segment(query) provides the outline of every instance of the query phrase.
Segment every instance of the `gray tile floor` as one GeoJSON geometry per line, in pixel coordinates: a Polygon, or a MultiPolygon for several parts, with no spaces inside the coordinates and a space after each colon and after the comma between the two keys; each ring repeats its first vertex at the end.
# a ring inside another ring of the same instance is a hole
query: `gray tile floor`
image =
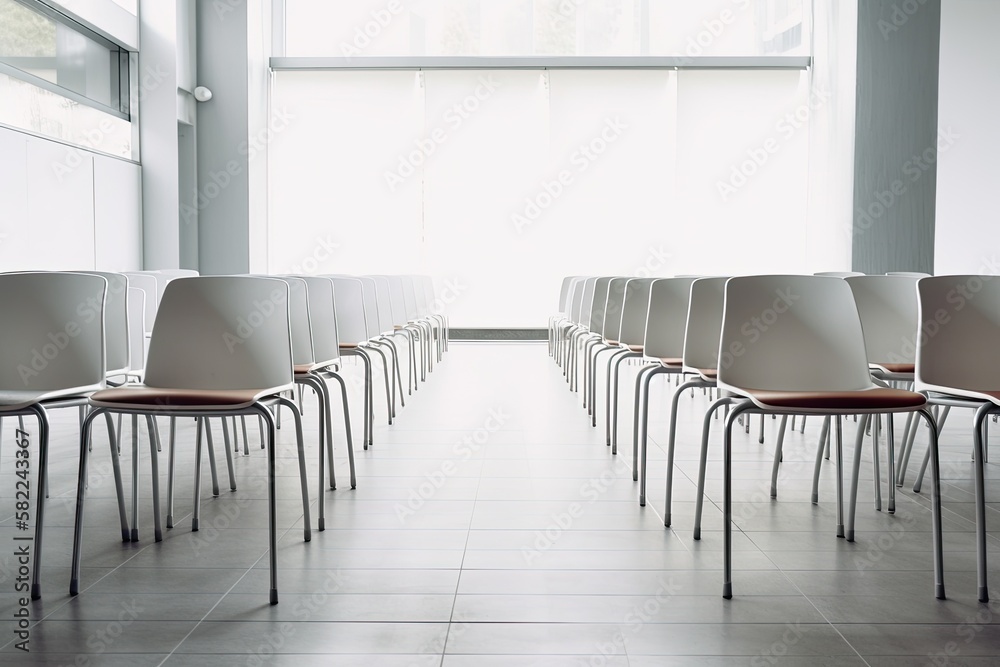
{"type": "MultiPolygon", "coordinates": [[[[175,526],[161,543],[153,543],[149,456],[144,435],[140,444],[140,542],[121,543],[106,436],[98,429],[90,473],[81,595],[67,596],[77,463],[75,412],[55,413],[43,563],[43,601],[31,604],[30,655],[14,649],[15,603],[13,423],[7,419],[0,459],[0,661],[3,665],[325,665],[404,666],[609,665],[996,665],[1000,657],[1000,604],[977,604],[968,414],[954,413],[943,438],[947,602],[932,597],[930,519],[927,495],[901,489],[895,516],[873,510],[872,468],[866,452],[859,503],[857,543],[836,538],[832,463],[824,463],[819,506],[809,503],[811,463],[820,424],[816,418],[786,440],[777,501],[767,495],[777,421],[766,420],[765,445],[742,433],[735,438],[735,599],[721,599],[721,470],[718,437],[712,443],[703,540],[692,540],[699,432],[706,396],[682,399],[672,528],[663,528],[667,382],[656,380],[650,450],[649,505],[640,509],[631,464],[630,405],[622,412],[620,456],[614,457],[604,442],[603,422],[594,430],[542,344],[456,344],[388,428],[382,396],[378,398],[374,449],[357,449],[358,488],[349,489],[343,434],[338,433],[337,490],[324,492],[327,527],[305,544],[290,419],[279,435],[279,605],[267,605],[267,517],[263,451],[236,457],[237,492],[227,490],[224,459],[218,450],[222,492],[217,498],[203,485],[201,531],[191,533],[193,421],[180,425],[175,526]]],[[[1000,588],[999,487],[991,480],[989,513],[992,585],[1000,588]]],[[[314,526],[317,514],[315,408],[310,399],[305,412],[314,526]]],[[[345,371],[356,393],[361,367],[349,362],[345,371]]],[[[130,494],[131,445],[122,454],[130,494]]],[[[1000,477],[997,464],[989,464],[989,479],[1000,477]]]]}

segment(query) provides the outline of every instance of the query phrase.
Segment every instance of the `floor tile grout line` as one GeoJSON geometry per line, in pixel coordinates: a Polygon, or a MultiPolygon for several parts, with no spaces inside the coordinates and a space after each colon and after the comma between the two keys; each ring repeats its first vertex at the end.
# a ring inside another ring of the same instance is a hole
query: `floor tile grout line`
{"type": "MultiPolygon", "coordinates": [[[[269,549],[267,549],[258,559],[254,561],[244,573],[227,589],[204,615],[195,624],[191,629],[163,659],[157,666],[162,667],[206,620],[222,602],[249,574],[255,570],[258,563],[269,556],[269,549]]],[[[293,525],[287,529],[277,538],[276,542],[280,540],[297,528],[293,525]]]]}
{"type": "Polygon", "coordinates": [[[745,531],[740,530],[760,551],[770,561],[786,580],[789,583],[799,592],[833,630],[858,656],[864,663],[870,667],[870,663],[865,658],[858,650],[843,634],[837,626],[829,618],[815,603],[801,588],[764,550],[759,547],[745,531]]]}
{"type": "Polygon", "coordinates": [[[475,511],[478,500],[482,482],[483,466],[480,466],[480,471],[476,487],[476,496],[472,502],[472,510],[469,516],[469,523],[466,536],[466,541],[463,547],[462,559],[459,565],[454,596],[444,639],[442,646],[441,661],[439,667],[443,667],[447,654],[448,643],[451,636],[451,630],[454,623],[454,615],[461,586],[465,560],[469,550],[468,548],[472,533],[472,528],[475,517],[475,511]]]}

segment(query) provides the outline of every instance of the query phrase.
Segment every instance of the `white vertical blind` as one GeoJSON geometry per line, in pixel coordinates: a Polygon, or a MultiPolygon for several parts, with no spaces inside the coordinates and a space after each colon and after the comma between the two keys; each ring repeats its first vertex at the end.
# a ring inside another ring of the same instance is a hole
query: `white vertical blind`
{"type": "Polygon", "coordinates": [[[277,72],[272,106],[295,117],[273,142],[270,158],[270,271],[428,273],[438,277],[454,327],[540,327],[555,305],[561,277],[570,274],[669,275],[679,273],[716,274],[807,270],[805,226],[809,112],[803,74],[795,71],[439,71],[421,72],[277,72]],[[339,246],[320,262],[330,240],[339,246]]]}
{"type": "Polygon", "coordinates": [[[286,128],[275,135],[269,147],[270,214],[268,224],[268,270],[273,273],[407,273],[418,269],[421,243],[421,168],[406,171],[398,184],[389,176],[400,171],[402,163],[421,161],[414,156],[423,125],[422,98],[414,72],[292,72],[276,77],[271,108],[288,119],[286,128]]]}

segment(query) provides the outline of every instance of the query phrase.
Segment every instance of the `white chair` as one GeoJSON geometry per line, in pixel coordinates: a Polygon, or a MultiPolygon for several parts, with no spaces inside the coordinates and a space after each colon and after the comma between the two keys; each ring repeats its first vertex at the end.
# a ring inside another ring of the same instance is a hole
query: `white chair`
{"type": "Polygon", "coordinates": [[[579,388],[578,354],[581,341],[590,337],[592,332],[588,330],[594,301],[594,291],[598,277],[589,277],[584,283],[580,301],[574,315],[574,326],[569,334],[570,340],[570,354],[569,371],[570,389],[576,392],[579,388]]]}
{"type": "Polygon", "coordinates": [[[564,377],[569,381],[569,347],[568,338],[576,326],[574,315],[578,310],[586,280],[586,276],[573,279],[568,292],[565,307],[565,313],[558,321],[556,329],[557,353],[557,363],[562,368],[564,377]]]}
{"type": "Polygon", "coordinates": [[[429,328],[426,324],[418,321],[419,315],[414,291],[411,280],[406,276],[393,276],[404,306],[405,322],[406,329],[416,333],[414,340],[420,352],[420,380],[425,382],[429,364],[428,358],[430,347],[429,339],[430,335],[429,328]]]}
{"type": "MultiPolygon", "coordinates": [[[[643,460],[641,464],[645,468],[649,389],[652,378],[659,374],[682,374],[685,327],[692,284],[696,278],[661,278],[654,280],[650,288],[650,297],[643,348],[644,359],[652,364],[641,369],[636,379],[634,409],[633,448],[633,480],[639,480],[640,452],[643,460]]],[[[645,503],[644,494],[640,498],[641,504],[645,503]]]]}
{"type": "Polygon", "coordinates": [[[396,410],[396,381],[398,374],[397,359],[395,355],[395,347],[387,344],[381,337],[383,330],[380,323],[376,280],[368,276],[356,276],[362,285],[364,304],[365,321],[368,337],[364,344],[366,348],[378,354],[382,361],[386,393],[388,422],[391,426],[396,410]],[[390,351],[388,359],[384,350],[390,351]]]}
{"type": "Polygon", "coordinates": [[[448,350],[448,340],[449,330],[448,319],[443,310],[443,302],[441,312],[434,312],[438,302],[435,292],[433,279],[429,276],[418,276],[418,281],[422,286],[424,293],[425,302],[427,309],[425,315],[428,320],[436,322],[438,325],[437,357],[439,362],[444,359],[442,354],[448,350]]]}
{"type": "MultiPolygon", "coordinates": [[[[37,482],[33,491],[36,502],[30,595],[34,601],[41,598],[40,576],[50,429],[47,412],[52,409],[86,406],[89,394],[105,386],[107,369],[105,357],[105,310],[107,280],[100,275],[62,272],[26,272],[0,275],[0,336],[3,361],[0,365],[0,417],[34,416],[38,423],[38,455],[16,456],[15,468],[27,476],[33,469],[37,482]]],[[[112,420],[107,418],[122,537],[129,540],[118,454],[112,420]]],[[[29,451],[30,443],[18,433],[18,450],[29,451]]],[[[15,518],[28,522],[28,511],[19,511],[15,518]]]]}
{"type": "Polygon", "coordinates": [[[201,274],[196,270],[178,269],[160,269],[142,272],[153,276],[156,281],[157,289],[157,305],[160,303],[166,286],[169,282],[177,278],[188,277],[197,277],[201,274]]]}
{"type": "MultiPolygon", "coordinates": [[[[282,405],[291,409],[295,420],[304,518],[304,537],[308,541],[311,535],[301,422],[296,405],[279,394],[294,388],[287,283],[271,278],[220,276],[175,279],[166,287],[152,335],[144,384],[99,391],[90,396],[91,408],[82,428],[70,595],[79,593],[88,455],[88,443],[93,420],[103,413],[118,412],[203,418],[215,416],[259,415],[267,425],[267,466],[269,519],[270,603],[277,604],[277,549],[275,453],[275,426],[270,409],[282,405]]],[[[195,499],[192,531],[199,530],[201,449],[200,438],[195,450],[195,499]]],[[[158,476],[154,468],[154,486],[158,476]]]]}
{"type": "MultiPolygon", "coordinates": [[[[597,401],[596,380],[598,358],[601,352],[610,351],[616,353],[620,350],[619,341],[621,329],[626,286],[630,279],[626,277],[610,278],[607,284],[607,296],[603,310],[603,315],[599,332],[601,336],[600,340],[593,349],[590,372],[590,394],[589,407],[592,418],[592,425],[596,428],[597,414],[596,405],[597,401]]],[[[610,412],[606,409],[606,430],[610,431],[610,412]]],[[[606,396],[606,405],[610,405],[610,397],[606,396]]],[[[611,386],[607,383],[609,391],[611,386]]]]}
{"type": "Polygon", "coordinates": [[[563,278],[560,287],[558,306],[556,313],[549,317],[548,324],[548,347],[549,355],[553,357],[558,364],[558,360],[556,342],[556,334],[558,323],[565,318],[567,310],[567,300],[574,280],[578,278],[577,276],[568,276],[563,278]]]}
{"type": "MultiPolygon", "coordinates": [[[[402,317],[402,325],[398,320],[396,311],[393,306],[389,277],[382,275],[376,276],[370,276],[375,282],[376,287],[378,319],[381,333],[378,339],[391,346],[395,359],[395,367],[399,384],[402,384],[400,365],[400,353],[394,337],[400,335],[406,337],[408,342],[412,342],[410,335],[401,329],[405,322],[405,316],[402,317]]],[[[409,359],[407,363],[408,370],[407,395],[412,393],[411,385],[414,381],[414,376],[412,364],[409,359]]],[[[405,407],[405,399],[400,392],[400,401],[401,407],[405,407]]],[[[412,345],[408,350],[412,355],[412,345]]]]}
{"type": "Polygon", "coordinates": [[[610,284],[613,278],[605,276],[597,279],[594,286],[594,294],[587,326],[590,335],[583,341],[584,385],[583,407],[588,410],[588,416],[593,415],[593,419],[596,426],[596,416],[592,400],[593,374],[591,370],[593,363],[591,352],[597,347],[607,348],[603,334],[610,284]]]}
{"type": "Polygon", "coordinates": [[[373,382],[372,361],[363,345],[368,338],[368,327],[365,317],[365,305],[362,281],[352,277],[327,276],[334,282],[335,306],[340,354],[360,357],[364,368],[364,443],[363,447],[366,451],[372,444],[372,434],[374,422],[373,409],[373,382]]]}
{"type": "Polygon", "coordinates": [[[570,312],[576,285],[586,277],[575,276],[564,279],[560,292],[559,311],[550,318],[551,354],[558,366],[564,367],[564,336],[566,328],[571,325],[570,312]]]}
{"type": "MultiPolygon", "coordinates": [[[[117,273],[82,271],[84,273],[103,277],[108,283],[107,298],[105,304],[105,343],[108,385],[112,384],[113,378],[121,378],[120,384],[124,384],[132,374],[132,337],[129,320],[128,301],[130,289],[127,275],[117,273]]],[[[138,523],[138,478],[139,442],[138,435],[139,427],[137,415],[133,415],[131,422],[132,444],[132,496],[131,500],[132,518],[130,528],[130,541],[135,542],[139,541],[138,523]]],[[[146,425],[150,446],[160,452],[159,432],[153,417],[147,417],[146,425]]],[[[121,415],[118,416],[116,437],[119,450],[123,434],[121,415]]],[[[81,423],[85,413],[85,408],[81,408],[81,423]]],[[[157,541],[163,538],[160,532],[156,536],[157,541]]],[[[142,336],[141,328],[138,334],[142,336]]]]}
{"type": "Polygon", "coordinates": [[[649,309],[649,294],[654,278],[631,278],[626,285],[622,313],[622,320],[618,337],[619,350],[612,355],[608,362],[608,399],[606,411],[610,416],[606,431],[606,443],[612,447],[612,454],[617,454],[617,441],[619,402],[618,403],[619,390],[620,364],[628,358],[642,358],[647,317],[649,309]]]}
{"type": "MultiPolygon", "coordinates": [[[[731,278],[726,285],[717,383],[720,390],[737,397],[725,423],[723,460],[724,566],[723,598],[732,598],[732,427],[739,416],[745,413],[819,415],[872,414],[915,411],[927,420],[931,430],[933,491],[932,510],[935,596],[944,600],[940,489],[936,430],[924,397],[917,393],[877,386],[870,373],[862,328],[851,289],[844,280],[827,277],[778,275],[731,278]],[[767,330],[746,326],[758,321],[767,322],[767,330]]],[[[838,536],[844,533],[842,489],[838,473],[838,536]]],[[[841,439],[837,438],[837,472],[842,469],[841,439]]],[[[850,508],[847,529],[853,533],[854,507],[850,508]]]]}
{"type": "Polygon", "coordinates": [[[128,279],[130,288],[140,289],[144,295],[144,308],[143,323],[144,343],[143,360],[148,354],[148,340],[151,334],[154,323],[159,302],[159,291],[156,277],[149,272],[124,272],[128,279]]]}
{"type": "MultiPolygon", "coordinates": [[[[984,434],[988,417],[1000,412],[1000,358],[997,353],[997,341],[1000,336],[1000,280],[997,276],[952,275],[922,278],[918,282],[919,313],[918,320],[921,324],[915,370],[915,389],[927,395],[930,402],[936,405],[975,409],[973,423],[976,532],[978,595],[979,602],[988,602],[986,531],[985,474],[986,451],[984,434]]],[[[935,439],[931,437],[932,474],[936,475],[935,439]]]]}
{"type": "Polygon", "coordinates": [[[433,351],[437,336],[436,325],[429,322],[426,317],[428,308],[425,300],[426,296],[423,290],[418,290],[415,276],[402,276],[406,297],[412,301],[412,316],[409,323],[423,328],[425,332],[424,338],[427,372],[433,372],[434,360],[433,351]]]}
{"type": "MultiPolygon", "coordinates": [[[[691,284],[682,355],[682,371],[693,378],[677,387],[672,395],[667,453],[666,490],[664,525],[669,527],[672,521],[671,512],[673,467],[677,425],[678,403],[685,390],[696,388],[714,388],[716,384],[718,357],[718,341],[720,336],[724,301],[726,277],[696,279],[691,284]]],[[[713,413],[708,413],[705,418],[703,433],[698,486],[698,517],[703,495],[707,456],[708,425],[713,413]]],[[[640,476],[640,504],[645,504],[646,469],[644,464],[640,476]]],[[[695,539],[700,539],[700,530],[696,530],[695,539]]]]}
{"type": "MultiPolygon", "coordinates": [[[[340,387],[345,427],[350,473],[350,485],[352,489],[356,488],[356,475],[352,433],[347,388],[345,381],[338,372],[340,361],[340,345],[338,336],[335,300],[334,282],[330,278],[315,276],[302,276],[308,287],[310,321],[312,333],[315,362],[308,369],[304,367],[296,367],[296,373],[307,372],[326,380],[334,379],[340,387]]],[[[336,479],[332,455],[329,461],[330,489],[336,489],[336,479]]]]}
{"type": "MultiPolygon", "coordinates": [[[[894,274],[882,276],[858,276],[845,278],[854,296],[863,330],[872,375],[885,382],[906,383],[907,389],[914,379],[916,345],[908,345],[919,327],[917,295],[917,276],[894,274]]],[[[861,424],[870,423],[874,442],[873,455],[875,490],[875,509],[882,510],[879,444],[880,419],[865,415],[861,424]]],[[[888,451],[889,479],[888,512],[895,513],[895,463],[894,442],[890,438],[887,443],[888,451]]],[[[907,435],[915,422],[910,412],[903,432],[907,435]]],[[[857,457],[857,448],[855,466],[861,462],[857,457]]]]}
{"type": "Polygon", "coordinates": [[[129,323],[129,376],[141,382],[145,366],[146,343],[144,326],[145,320],[145,291],[129,286],[127,294],[127,315],[129,323]]]}
{"type": "Polygon", "coordinates": [[[418,377],[417,346],[421,334],[418,328],[408,324],[406,311],[404,291],[402,280],[399,276],[387,275],[383,277],[388,290],[388,299],[391,313],[393,336],[404,336],[407,342],[408,374],[408,388],[412,385],[412,391],[417,391],[419,387],[418,377]]]}

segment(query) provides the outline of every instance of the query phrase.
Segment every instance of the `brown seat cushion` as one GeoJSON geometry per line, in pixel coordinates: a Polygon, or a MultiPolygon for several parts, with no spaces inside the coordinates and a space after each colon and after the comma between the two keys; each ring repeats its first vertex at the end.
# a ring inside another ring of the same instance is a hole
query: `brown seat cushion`
{"type": "Polygon", "coordinates": [[[294,366],[294,373],[298,375],[302,374],[306,374],[327,368],[334,364],[301,364],[294,366]]]}
{"type": "Polygon", "coordinates": [[[887,372],[894,373],[906,373],[911,374],[915,372],[915,364],[911,363],[875,363],[874,365],[884,368],[887,372]]]}
{"type": "Polygon", "coordinates": [[[694,369],[701,375],[705,378],[712,380],[717,379],[718,371],[717,369],[694,369]]]}
{"type": "Polygon", "coordinates": [[[632,352],[636,352],[641,353],[644,349],[642,345],[627,345],[628,349],[632,352]]]}
{"type": "Polygon", "coordinates": [[[359,347],[359,343],[345,343],[341,342],[339,345],[340,348],[345,349],[354,349],[359,347]]]}
{"type": "Polygon", "coordinates": [[[672,367],[679,367],[683,365],[683,359],[679,358],[658,358],[662,365],[672,367]]]}
{"type": "Polygon", "coordinates": [[[620,344],[620,342],[616,340],[606,339],[606,344],[612,346],[616,346],[620,344]]]}
{"type": "Polygon", "coordinates": [[[124,387],[102,390],[91,395],[92,404],[106,407],[113,406],[127,406],[137,408],[146,407],[167,409],[174,408],[178,409],[195,407],[216,408],[235,408],[252,404],[261,392],[257,390],[196,390],[141,387],[129,388],[124,387]]]}
{"type": "Polygon", "coordinates": [[[747,389],[743,390],[761,404],[775,408],[830,410],[885,410],[919,407],[927,403],[923,395],[905,390],[882,388],[873,388],[868,390],[832,392],[805,392],[747,389]]]}

